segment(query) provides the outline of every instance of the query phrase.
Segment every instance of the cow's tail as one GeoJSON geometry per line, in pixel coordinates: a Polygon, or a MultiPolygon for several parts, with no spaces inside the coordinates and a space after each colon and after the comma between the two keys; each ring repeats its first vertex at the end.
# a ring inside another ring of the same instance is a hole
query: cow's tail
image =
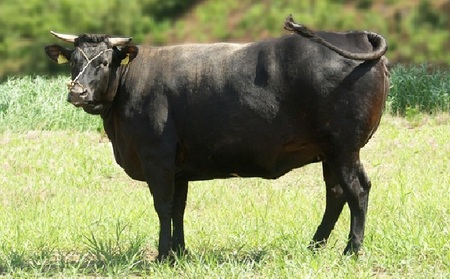
{"type": "Polygon", "coordinates": [[[364,53],[355,53],[344,50],[326,41],[304,25],[298,24],[294,22],[292,15],[289,15],[286,19],[284,28],[289,31],[292,31],[302,36],[310,39],[326,47],[347,58],[357,60],[375,60],[380,58],[386,53],[387,49],[387,44],[385,40],[381,35],[371,32],[364,31],[367,35],[369,42],[373,45],[374,49],[372,52],[364,53]]]}

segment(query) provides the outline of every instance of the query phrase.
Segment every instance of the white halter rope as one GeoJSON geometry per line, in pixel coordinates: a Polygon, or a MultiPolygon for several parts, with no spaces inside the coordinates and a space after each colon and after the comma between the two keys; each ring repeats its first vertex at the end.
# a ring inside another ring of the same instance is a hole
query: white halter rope
{"type": "Polygon", "coordinates": [[[74,79],[68,84],[69,90],[73,88],[75,85],[76,84],[80,85],[82,88],[82,85],[77,81],[87,68],[93,61],[104,53],[108,51],[112,51],[112,49],[107,49],[103,50],[93,57],[94,58],[89,59],[85,53],[81,48],[77,47],[77,49],[81,52],[84,57],[88,62],[87,63],[74,79]]]}

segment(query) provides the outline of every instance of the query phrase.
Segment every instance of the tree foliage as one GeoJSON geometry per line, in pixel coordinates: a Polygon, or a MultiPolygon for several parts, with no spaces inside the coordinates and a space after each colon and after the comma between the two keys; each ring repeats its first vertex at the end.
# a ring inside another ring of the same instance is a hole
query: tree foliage
{"type": "Polygon", "coordinates": [[[167,0],[163,1],[153,0],[74,0],[0,0],[0,58],[2,62],[0,69],[0,78],[6,74],[22,73],[26,74],[35,73],[53,73],[60,70],[43,57],[43,47],[51,41],[48,31],[53,30],[57,32],[77,34],[82,33],[101,33],[133,36],[136,41],[143,41],[146,35],[164,27],[168,21],[181,14],[196,2],[195,0],[167,0]]]}
{"type": "Polygon", "coordinates": [[[450,29],[450,0],[421,0],[417,1],[403,0],[307,0],[303,1],[293,0],[266,1],[248,0],[95,0],[0,0],[0,80],[7,75],[28,74],[55,74],[68,69],[52,64],[43,53],[43,46],[55,41],[49,34],[50,30],[63,33],[104,33],[115,35],[132,36],[137,43],[166,44],[186,42],[237,41],[248,41],[286,34],[282,27],[283,19],[292,12],[297,21],[307,25],[314,29],[335,30],[343,31],[347,30],[364,29],[378,32],[387,38],[389,46],[388,58],[393,62],[421,63],[425,62],[449,65],[450,29]]]}

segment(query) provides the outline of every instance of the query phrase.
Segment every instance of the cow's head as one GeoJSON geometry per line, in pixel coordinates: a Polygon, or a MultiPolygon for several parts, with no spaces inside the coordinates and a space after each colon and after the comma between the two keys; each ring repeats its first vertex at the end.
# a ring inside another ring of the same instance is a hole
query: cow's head
{"type": "Polygon", "coordinates": [[[136,46],[128,45],[132,38],[117,38],[106,35],[99,35],[85,34],[78,36],[50,32],[56,37],[64,41],[74,43],[75,49],[68,49],[56,44],[46,46],[45,50],[48,56],[54,61],[59,64],[70,63],[71,67],[71,80],[67,85],[69,90],[68,101],[78,107],[82,107],[86,112],[94,114],[102,113],[112,102],[118,87],[120,74],[118,70],[121,66],[129,63],[135,58],[138,53],[138,49],[136,46]]]}

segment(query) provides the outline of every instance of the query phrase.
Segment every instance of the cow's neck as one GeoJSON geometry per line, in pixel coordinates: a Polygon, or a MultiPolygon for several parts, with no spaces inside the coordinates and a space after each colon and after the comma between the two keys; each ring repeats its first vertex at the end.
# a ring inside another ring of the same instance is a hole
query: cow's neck
{"type": "Polygon", "coordinates": [[[115,140],[116,131],[116,126],[115,122],[118,122],[117,116],[118,118],[117,111],[117,105],[119,97],[119,93],[121,85],[127,71],[127,67],[121,66],[114,72],[110,78],[107,95],[111,100],[108,106],[106,106],[104,110],[101,114],[105,131],[109,138],[113,143],[115,140]]]}

